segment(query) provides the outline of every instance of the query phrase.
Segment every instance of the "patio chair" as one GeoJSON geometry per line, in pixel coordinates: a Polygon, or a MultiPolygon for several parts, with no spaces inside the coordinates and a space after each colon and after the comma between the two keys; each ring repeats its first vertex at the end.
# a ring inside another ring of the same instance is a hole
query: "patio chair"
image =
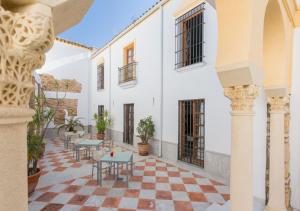
{"type": "MultiPolygon", "coordinates": [[[[71,138],[70,144],[72,145],[73,157],[75,157],[76,147],[76,145],[83,139],[81,138],[71,138]]],[[[86,157],[87,157],[88,149],[85,147],[80,147],[79,149],[79,153],[80,153],[84,152],[86,157]]]]}
{"type": "MultiPolygon", "coordinates": [[[[91,176],[93,180],[94,170],[95,167],[98,173],[99,169],[97,167],[97,162],[100,161],[101,158],[105,155],[106,151],[103,149],[102,149],[98,151],[94,151],[92,155],[92,176],[91,176]]],[[[102,166],[102,168],[107,170],[108,166],[107,164],[103,164],[106,166],[102,166]]]]}

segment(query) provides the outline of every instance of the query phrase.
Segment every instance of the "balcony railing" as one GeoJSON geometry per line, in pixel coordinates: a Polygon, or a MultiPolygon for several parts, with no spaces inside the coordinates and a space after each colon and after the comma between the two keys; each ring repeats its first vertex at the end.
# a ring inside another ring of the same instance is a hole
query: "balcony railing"
{"type": "Polygon", "coordinates": [[[131,81],[135,81],[136,79],[136,67],[137,63],[136,62],[132,62],[132,63],[126,65],[120,68],[119,69],[119,84],[125,83],[131,81]]]}

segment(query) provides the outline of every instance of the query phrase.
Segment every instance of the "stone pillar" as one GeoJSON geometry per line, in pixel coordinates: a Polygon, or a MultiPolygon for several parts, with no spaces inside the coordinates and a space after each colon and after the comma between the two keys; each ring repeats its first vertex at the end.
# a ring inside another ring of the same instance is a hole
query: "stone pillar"
{"type": "Polygon", "coordinates": [[[258,95],[258,87],[254,85],[246,85],[244,86],[236,86],[228,88],[225,88],[225,94],[231,101],[232,112],[231,129],[232,136],[231,147],[230,179],[230,211],[253,211],[253,140],[253,118],[254,114],[253,109],[254,100],[258,95]]]}
{"type": "Polygon", "coordinates": [[[27,124],[31,119],[34,112],[28,107],[30,96],[34,88],[32,82],[32,71],[43,66],[46,51],[51,48],[54,41],[54,36],[52,24],[52,19],[37,13],[14,13],[5,10],[0,6],[0,102],[0,173],[1,177],[0,184],[0,202],[1,210],[19,211],[20,210],[24,211],[28,210],[27,171],[27,124]]]}
{"type": "Polygon", "coordinates": [[[286,105],[288,102],[288,97],[269,97],[268,101],[271,107],[270,110],[270,162],[269,185],[269,199],[268,204],[265,210],[268,211],[286,211],[285,196],[285,121],[286,105]]]}

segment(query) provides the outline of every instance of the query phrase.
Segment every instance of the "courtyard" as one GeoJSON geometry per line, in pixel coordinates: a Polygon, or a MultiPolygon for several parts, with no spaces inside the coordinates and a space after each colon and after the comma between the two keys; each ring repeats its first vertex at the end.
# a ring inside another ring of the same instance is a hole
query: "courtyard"
{"type": "MultiPolygon", "coordinates": [[[[92,161],[83,157],[80,162],[76,161],[71,150],[64,149],[63,141],[59,138],[47,139],[46,152],[40,163],[42,170],[42,174],[37,189],[29,198],[29,211],[47,210],[51,211],[60,210],[102,210],[117,210],[122,211],[139,210],[190,211],[188,210],[203,211],[213,204],[224,204],[229,198],[229,190],[227,186],[203,173],[187,169],[183,166],[179,164],[170,164],[154,156],[143,157],[138,155],[136,151],[133,151],[134,165],[133,176],[130,178],[128,188],[123,181],[116,181],[108,175],[104,178],[103,186],[98,186],[95,176],[91,179],[91,169],[92,161]]],[[[121,147],[123,151],[131,150],[121,145],[121,147]]],[[[120,171],[122,178],[125,172],[120,171]]]]}

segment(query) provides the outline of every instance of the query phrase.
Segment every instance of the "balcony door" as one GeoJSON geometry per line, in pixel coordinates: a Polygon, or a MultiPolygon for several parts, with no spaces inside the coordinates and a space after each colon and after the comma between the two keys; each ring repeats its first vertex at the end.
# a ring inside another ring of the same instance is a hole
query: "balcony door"
{"type": "Polygon", "coordinates": [[[124,107],[124,127],[123,138],[123,142],[127,144],[133,145],[134,131],[134,104],[125,104],[124,107]]]}
{"type": "Polygon", "coordinates": [[[179,101],[179,136],[178,155],[178,159],[182,161],[197,165],[204,168],[205,139],[205,102],[203,98],[198,100],[191,100],[179,101]]]}

